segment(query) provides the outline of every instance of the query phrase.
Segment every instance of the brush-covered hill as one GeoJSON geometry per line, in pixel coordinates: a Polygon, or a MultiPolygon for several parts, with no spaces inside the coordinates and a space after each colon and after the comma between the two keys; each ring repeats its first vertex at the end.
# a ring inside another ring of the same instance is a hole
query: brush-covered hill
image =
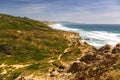
{"type": "Polygon", "coordinates": [[[45,74],[49,72],[50,69],[54,69],[65,68],[70,62],[75,60],[79,57],[84,53],[90,51],[92,52],[95,51],[95,48],[84,42],[82,42],[82,40],[78,33],[68,32],[57,30],[55,30],[49,27],[48,26],[48,25],[41,21],[38,21],[30,19],[26,17],[17,17],[9,15],[4,14],[0,14],[0,79],[3,80],[13,80],[17,79],[20,75],[31,75],[29,74],[36,76],[34,75],[40,76],[45,74]]]}

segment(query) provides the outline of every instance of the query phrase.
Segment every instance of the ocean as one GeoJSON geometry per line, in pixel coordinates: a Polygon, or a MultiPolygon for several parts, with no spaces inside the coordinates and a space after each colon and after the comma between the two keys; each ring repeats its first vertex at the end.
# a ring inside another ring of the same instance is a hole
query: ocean
{"type": "Polygon", "coordinates": [[[100,47],[106,45],[104,44],[109,44],[113,46],[115,46],[119,41],[120,43],[120,25],[116,24],[87,24],[71,23],[64,23],[60,22],[62,23],[57,23],[50,25],[52,28],[66,31],[71,31],[79,33],[83,40],[84,40],[89,43],[89,44],[99,48],[100,47]]]}

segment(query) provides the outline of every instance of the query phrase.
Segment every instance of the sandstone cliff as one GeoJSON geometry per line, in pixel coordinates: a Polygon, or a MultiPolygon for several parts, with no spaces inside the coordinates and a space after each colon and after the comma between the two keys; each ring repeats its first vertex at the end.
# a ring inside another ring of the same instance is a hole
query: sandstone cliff
{"type": "Polygon", "coordinates": [[[78,33],[62,31],[60,30],[55,30],[47,26],[46,24],[50,24],[52,23],[33,20],[25,17],[18,17],[2,14],[0,14],[0,80],[120,80],[120,43],[113,47],[109,45],[106,45],[98,49],[90,45],[83,40],[82,39],[78,33]]]}
{"type": "Polygon", "coordinates": [[[97,49],[94,47],[90,45],[83,41],[81,37],[80,37],[78,33],[70,32],[62,31],[63,38],[65,38],[68,42],[67,41],[68,46],[64,51],[64,52],[60,54],[56,60],[50,60],[48,63],[54,66],[50,68],[48,72],[49,73],[44,74],[40,76],[41,75],[35,75],[37,74],[35,73],[40,74],[42,73],[38,73],[38,72],[25,75],[27,73],[23,73],[17,78],[16,79],[16,80],[23,79],[27,80],[31,79],[36,80],[54,80],[52,79],[57,80],[68,80],[70,79],[72,74],[71,73],[67,73],[66,71],[69,67],[71,62],[76,60],[77,58],[81,57],[81,55],[86,53],[87,52],[95,52],[97,49]]]}
{"type": "Polygon", "coordinates": [[[72,79],[70,80],[119,80],[120,78],[120,43],[118,43],[115,47],[109,46],[111,45],[106,45],[97,50],[96,52],[92,53],[89,52],[82,56],[79,60],[79,61],[72,63],[69,69],[68,70],[68,74],[69,72],[72,73],[74,75],[72,79]]]}
{"type": "MultiPolygon", "coordinates": [[[[37,76],[34,74],[27,76],[22,75],[17,78],[16,80],[23,79],[27,80],[31,79],[36,80],[119,80],[120,78],[120,43],[118,43],[115,47],[109,46],[111,45],[106,45],[100,48],[99,49],[92,52],[87,52],[83,54],[82,55],[78,60],[73,62],[67,67],[66,66],[62,67],[62,66],[57,69],[58,68],[54,68],[49,71],[46,75],[38,76],[37,76]]],[[[68,35],[69,32],[64,32],[65,34],[63,35],[68,35]]],[[[75,37],[78,38],[77,36],[75,37]]],[[[70,35],[72,33],[69,34],[70,35]]],[[[78,34],[74,34],[76,35],[78,34]]],[[[83,43],[82,44],[83,46],[83,43]]]]}

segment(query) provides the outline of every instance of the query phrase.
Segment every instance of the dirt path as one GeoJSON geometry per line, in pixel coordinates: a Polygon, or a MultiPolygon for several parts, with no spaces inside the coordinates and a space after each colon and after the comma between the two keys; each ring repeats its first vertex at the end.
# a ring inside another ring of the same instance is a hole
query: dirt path
{"type": "Polygon", "coordinates": [[[18,69],[21,68],[25,67],[30,65],[31,64],[22,65],[24,64],[19,65],[21,64],[9,65],[7,65],[3,63],[1,66],[0,64],[0,68],[11,67],[18,69]]]}

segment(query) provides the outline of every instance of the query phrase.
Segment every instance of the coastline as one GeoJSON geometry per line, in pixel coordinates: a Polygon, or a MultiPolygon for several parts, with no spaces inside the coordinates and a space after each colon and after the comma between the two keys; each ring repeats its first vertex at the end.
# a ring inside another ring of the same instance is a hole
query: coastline
{"type": "MultiPolygon", "coordinates": [[[[0,38],[1,36],[0,42],[1,40],[0,47],[0,58],[1,56],[0,62],[1,66],[0,67],[0,77],[1,79],[12,80],[42,80],[81,80],[79,79],[86,80],[115,80],[119,80],[120,78],[120,43],[118,43],[115,47],[109,46],[111,45],[106,45],[98,49],[90,45],[82,39],[81,35],[79,33],[70,31],[64,31],[64,27],[63,30],[57,30],[50,27],[49,25],[53,23],[47,22],[45,23],[38,21],[26,18],[14,17],[6,15],[2,15],[3,17],[1,20],[4,25],[0,25],[1,29],[0,30],[0,38]],[[13,24],[9,23],[13,21],[13,24]],[[15,26],[15,22],[17,22],[16,24],[15,26]],[[21,23],[21,25],[19,24],[17,23],[21,23]],[[28,27],[28,23],[30,23],[29,25],[28,27]],[[10,20],[5,20],[8,19],[10,20]],[[11,26],[6,26],[9,25],[11,26]]],[[[58,27],[60,27],[59,24],[58,27]]]]}
{"type": "MultiPolygon", "coordinates": [[[[88,51],[83,51],[83,49],[81,48],[83,52],[82,51],[82,55],[78,57],[77,55],[78,59],[79,57],[78,61],[76,58],[77,61],[72,61],[71,64],[68,65],[67,69],[63,69],[65,70],[61,73],[60,73],[55,69],[56,70],[51,72],[54,74],[54,77],[48,77],[47,75],[47,79],[52,80],[53,78],[56,80],[63,80],[63,79],[67,80],[72,79],[70,80],[75,80],[84,79],[82,80],[91,79],[96,80],[99,76],[100,80],[105,80],[110,77],[114,78],[115,77],[110,74],[110,73],[114,72],[114,74],[117,75],[118,75],[119,71],[114,70],[111,69],[111,67],[117,67],[119,65],[120,49],[120,43],[118,43],[115,47],[109,46],[111,45],[106,45],[97,49],[96,50],[92,52],[92,51],[87,50],[87,48],[84,48],[88,51]],[[95,71],[100,71],[100,73],[98,72],[95,71]],[[106,77],[103,76],[106,75],[106,77]],[[93,75],[90,74],[92,73],[93,75]],[[115,72],[113,71],[117,71],[115,72]],[[94,75],[96,76],[93,76],[94,75]]],[[[83,46],[87,44],[87,45],[92,46],[90,45],[85,42],[82,44],[77,44],[79,43],[78,39],[81,39],[80,35],[78,34],[80,33],[74,32],[60,30],[63,32],[65,38],[69,40],[69,41],[73,41],[73,43],[71,42],[72,43],[69,47],[65,49],[64,54],[60,55],[60,57],[66,53],[69,54],[67,53],[71,52],[71,48],[78,48],[75,46],[83,46]]],[[[61,58],[57,59],[60,60],[60,59],[61,58]]],[[[63,63],[62,60],[61,63],[63,63]]],[[[48,26],[50,27],[49,24],[48,26]]],[[[118,79],[120,78],[115,78],[118,79]]],[[[45,77],[44,79],[46,79],[45,77]]],[[[51,73],[50,74],[51,76],[51,73]]]]}
{"type": "MultiPolygon", "coordinates": [[[[52,25],[57,24],[59,23],[51,22],[46,22],[47,26],[51,28],[56,30],[60,30],[64,32],[69,33],[71,34],[73,38],[75,37],[76,39],[76,35],[77,35],[79,42],[82,44],[86,43],[91,46],[96,48],[96,49],[98,48],[94,46],[89,44],[90,43],[88,43],[83,39],[82,38],[80,35],[81,34],[75,31],[77,29],[70,30],[72,29],[65,30],[67,29],[61,29],[55,28],[57,27],[52,25]],[[74,35],[74,36],[73,37],[73,35],[74,35]]],[[[69,36],[71,35],[66,35],[69,36]]]]}
{"type": "MultiPolygon", "coordinates": [[[[99,29],[96,29],[97,28],[96,26],[100,27],[100,25],[95,25],[97,26],[93,25],[85,25],[81,24],[67,23],[59,23],[57,22],[55,23],[49,25],[47,25],[53,29],[65,31],[79,33],[79,34],[82,38],[82,39],[91,45],[97,47],[95,48],[99,48],[107,44],[109,44],[113,46],[114,46],[118,43],[119,43],[120,38],[119,36],[120,34],[118,33],[111,32],[111,31],[110,29],[112,28],[108,29],[108,32],[107,30],[103,31],[101,31],[101,27],[99,31],[99,29]],[[95,28],[96,30],[94,30],[95,28]]],[[[109,26],[103,25],[105,26],[101,26],[103,27],[102,30],[109,28],[109,26]]]]}

